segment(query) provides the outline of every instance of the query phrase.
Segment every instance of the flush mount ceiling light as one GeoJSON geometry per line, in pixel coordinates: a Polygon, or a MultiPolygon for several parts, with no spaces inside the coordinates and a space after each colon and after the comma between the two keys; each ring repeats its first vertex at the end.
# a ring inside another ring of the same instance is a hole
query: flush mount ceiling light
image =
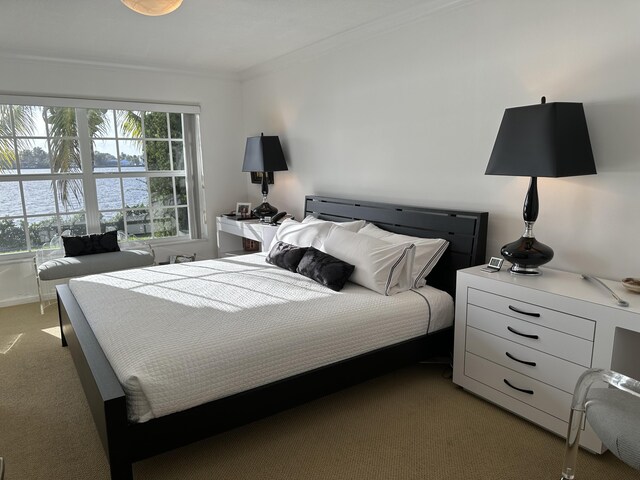
{"type": "Polygon", "coordinates": [[[149,16],[161,16],[172,12],[178,8],[182,3],[183,0],[121,0],[123,4],[132,10],[138,13],[149,16]]]}

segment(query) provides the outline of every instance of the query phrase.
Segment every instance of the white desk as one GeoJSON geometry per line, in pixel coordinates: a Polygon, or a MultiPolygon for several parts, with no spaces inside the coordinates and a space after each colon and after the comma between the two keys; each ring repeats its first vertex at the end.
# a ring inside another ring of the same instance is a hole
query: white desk
{"type": "MultiPolygon", "coordinates": [[[[640,378],[640,295],[629,292],[618,282],[603,280],[617,294],[631,304],[627,308],[618,306],[611,295],[604,288],[573,273],[544,269],[541,276],[532,277],[516,276],[504,270],[497,273],[484,273],[477,267],[458,271],[457,282],[454,360],[454,383],[559,435],[566,436],[570,403],[577,378],[587,368],[595,367],[611,369],[635,378],[640,378]]],[[[602,452],[602,444],[588,426],[581,438],[581,445],[598,453],[602,452]]]]}
{"type": "Polygon", "coordinates": [[[221,216],[216,218],[216,225],[218,249],[218,257],[245,254],[250,253],[243,250],[242,245],[242,238],[247,238],[261,243],[261,251],[268,251],[278,227],[267,224],[261,223],[257,220],[246,220],[242,221],[227,217],[221,216]]]}

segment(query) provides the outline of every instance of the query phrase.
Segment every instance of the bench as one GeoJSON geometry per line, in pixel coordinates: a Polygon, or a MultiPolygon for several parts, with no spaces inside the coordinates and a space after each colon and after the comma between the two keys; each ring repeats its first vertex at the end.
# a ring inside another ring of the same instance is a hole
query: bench
{"type": "Polygon", "coordinates": [[[153,265],[155,260],[155,254],[150,245],[137,242],[132,242],[121,244],[121,250],[116,252],[92,254],[73,257],[65,257],[60,237],[56,236],[45,248],[36,251],[34,263],[39,296],[41,313],[43,314],[46,307],[55,300],[55,285],[63,280],[88,275],[106,273],[134,268],[138,268],[153,265]]]}

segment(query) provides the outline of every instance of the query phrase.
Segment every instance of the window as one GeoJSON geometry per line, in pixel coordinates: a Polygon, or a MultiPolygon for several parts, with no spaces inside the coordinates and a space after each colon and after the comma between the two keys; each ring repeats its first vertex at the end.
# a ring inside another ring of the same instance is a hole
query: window
{"type": "Polygon", "coordinates": [[[30,99],[29,104],[20,97],[0,97],[0,254],[27,252],[47,244],[55,235],[96,233],[115,229],[125,232],[130,238],[145,239],[172,238],[200,238],[202,229],[200,222],[197,165],[197,110],[193,107],[178,107],[101,102],[94,106],[87,101],[78,101],[79,105],[67,105],[73,101],[48,99],[30,99]]]}

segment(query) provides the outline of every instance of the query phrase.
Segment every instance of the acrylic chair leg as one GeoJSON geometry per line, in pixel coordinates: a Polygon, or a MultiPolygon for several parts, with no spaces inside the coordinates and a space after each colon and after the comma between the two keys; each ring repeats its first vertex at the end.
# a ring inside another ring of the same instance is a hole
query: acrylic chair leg
{"type": "Polygon", "coordinates": [[[34,262],[35,274],[38,292],[39,298],[41,315],[44,315],[44,304],[42,294],[42,287],[40,279],[38,273],[38,269],[36,261],[36,258],[34,258],[34,262]]]}
{"type": "Polygon", "coordinates": [[[584,409],[576,408],[572,408],[570,416],[566,444],[565,456],[561,479],[562,480],[574,480],[575,476],[575,470],[579,446],[581,427],[584,415],[584,409]]]}

